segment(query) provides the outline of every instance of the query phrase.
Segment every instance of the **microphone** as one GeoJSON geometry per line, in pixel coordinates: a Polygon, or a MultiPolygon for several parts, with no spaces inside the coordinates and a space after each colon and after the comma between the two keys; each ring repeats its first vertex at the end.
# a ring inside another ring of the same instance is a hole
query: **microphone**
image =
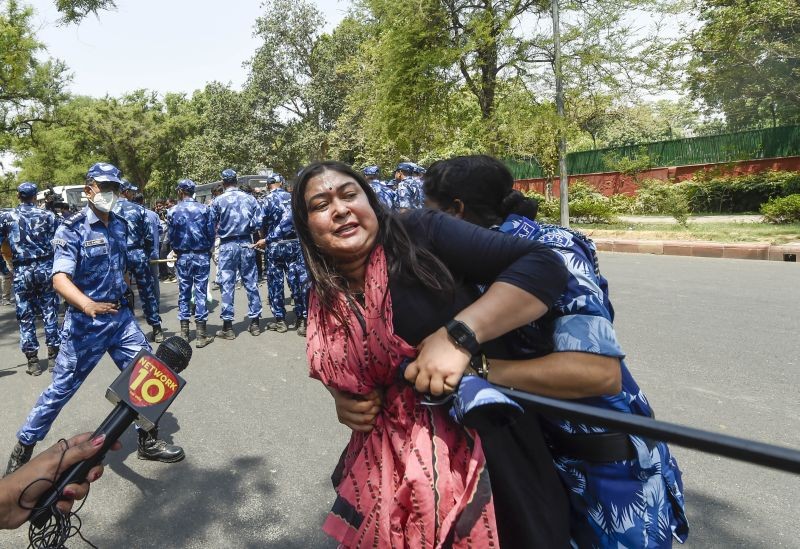
{"type": "Polygon", "coordinates": [[[172,336],[160,344],[155,355],[144,349],[139,352],[129,366],[125,368],[107,390],[106,398],[116,406],[92,435],[92,439],[104,433],[106,437],[101,448],[93,457],[75,464],[62,473],[55,484],[40,497],[29,520],[37,528],[46,524],[52,515],[52,507],[68,484],[83,483],[90,469],[101,462],[110,448],[133,422],[146,430],[151,430],[184,387],[186,382],[177,374],[187,367],[192,354],[192,347],[180,337],[172,336]]]}

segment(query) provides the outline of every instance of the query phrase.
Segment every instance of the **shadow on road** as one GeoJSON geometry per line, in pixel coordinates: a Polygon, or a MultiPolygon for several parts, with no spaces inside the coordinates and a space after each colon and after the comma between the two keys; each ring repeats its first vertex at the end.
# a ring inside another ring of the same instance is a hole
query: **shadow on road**
{"type": "Polygon", "coordinates": [[[737,547],[760,548],[774,547],[774,543],[770,543],[759,536],[757,530],[753,530],[754,536],[743,535],[742,524],[746,524],[752,520],[742,509],[728,501],[723,500],[709,494],[688,490],[685,495],[689,512],[690,532],[687,545],[691,547],[737,547]]]}
{"type": "MultiPolygon", "coordinates": [[[[292,510],[277,508],[270,502],[277,485],[268,479],[270,466],[265,456],[234,456],[222,467],[202,467],[192,461],[191,449],[187,448],[187,460],[174,464],[154,464],[157,474],[147,463],[136,460],[137,435],[131,428],[122,436],[123,451],[109,453],[106,459],[107,467],[130,483],[140,495],[134,505],[127,510],[123,519],[115,522],[113,531],[106,531],[103,536],[93,532],[88,538],[99,547],[118,547],[137,548],[198,546],[198,545],[254,548],[299,548],[320,547],[319,525],[324,521],[324,513],[308,521],[308,529],[301,532],[287,532],[292,510]],[[223,545],[218,545],[220,537],[227,541],[223,545]]],[[[159,436],[168,442],[173,442],[173,434],[180,430],[174,415],[167,412],[160,423],[159,436]]]]}

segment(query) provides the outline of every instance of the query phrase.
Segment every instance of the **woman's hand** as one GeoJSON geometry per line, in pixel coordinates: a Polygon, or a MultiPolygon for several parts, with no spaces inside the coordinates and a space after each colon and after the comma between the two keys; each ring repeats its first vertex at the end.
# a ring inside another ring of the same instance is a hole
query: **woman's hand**
{"type": "MultiPolygon", "coordinates": [[[[90,440],[90,432],[75,436],[66,442],[68,447],[64,452],[64,442],[59,442],[41,453],[13,473],[0,480],[0,528],[8,529],[18,527],[26,521],[38,500],[52,485],[51,481],[56,478],[72,465],[93,456],[101,447],[105,439],[103,435],[90,440]]],[[[90,483],[100,478],[103,472],[103,465],[97,465],[88,472],[86,481],[80,484],[70,484],[64,490],[62,499],[56,504],[59,510],[65,513],[71,510],[75,500],[83,499],[87,495],[90,483]]],[[[122,445],[117,441],[111,449],[119,449],[122,445]]]]}
{"type": "Polygon", "coordinates": [[[404,376],[406,380],[414,384],[417,391],[438,396],[446,392],[452,392],[457,387],[464,372],[469,364],[471,357],[467,351],[459,347],[452,341],[444,326],[422,341],[418,347],[418,354],[416,360],[410,363],[406,369],[404,376]]]}
{"type": "Polygon", "coordinates": [[[373,428],[375,418],[381,410],[383,395],[378,390],[374,390],[365,395],[354,398],[351,394],[339,391],[336,389],[328,387],[335,401],[337,415],[339,422],[355,431],[362,432],[370,432],[373,428]]]}

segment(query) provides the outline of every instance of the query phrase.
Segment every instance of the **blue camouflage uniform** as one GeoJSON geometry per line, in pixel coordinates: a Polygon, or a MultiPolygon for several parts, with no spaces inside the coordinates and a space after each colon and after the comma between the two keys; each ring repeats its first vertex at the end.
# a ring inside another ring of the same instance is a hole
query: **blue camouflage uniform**
{"type": "Polygon", "coordinates": [[[125,223],[112,212],[107,227],[89,207],[70,217],[59,227],[53,240],[54,250],[53,274],[66,273],[78,289],[95,302],[118,302],[118,312],[114,314],[100,314],[94,318],[69,305],[61,334],[61,349],[56,360],[51,384],[41,395],[17,435],[20,442],[29,445],[44,439],[57,415],[78,389],[105,352],[109,353],[118,368],[124,369],[142,348],[150,350],[150,346],[123,297],[127,289],[124,279],[126,266],[127,228],[125,223]]]}
{"type": "Polygon", "coordinates": [[[307,313],[308,278],[300,245],[294,227],[291,208],[292,195],[281,187],[271,191],[265,200],[263,216],[263,229],[267,243],[268,267],[267,272],[268,292],[271,311],[277,320],[284,320],[286,313],[284,295],[284,272],[286,277],[294,303],[294,310],[298,319],[306,319],[307,313]]]}
{"type": "Polygon", "coordinates": [[[228,186],[224,192],[213,200],[211,208],[220,243],[218,263],[218,277],[222,296],[221,317],[223,321],[234,319],[234,295],[237,272],[241,273],[242,280],[248,296],[248,318],[253,319],[261,318],[262,306],[257,285],[256,253],[252,245],[252,233],[258,230],[261,222],[262,210],[257,200],[234,186],[228,186]]]}
{"type": "MultiPolygon", "coordinates": [[[[37,207],[32,203],[23,203],[12,210],[0,214],[0,244],[7,239],[12,252],[13,274],[13,284],[16,300],[16,314],[20,329],[20,349],[27,355],[36,353],[40,346],[36,335],[35,316],[41,313],[43,320],[47,347],[59,347],[58,320],[58,311],[59,301],[52,284],[53,246],[52,242],[59,221],[52,212],[37,207]]],[[[36,192],[36,186],[30,183],[23,183],[18,189],[24,189],[26,184],[32,187],[32,197],[36,192]]]]}
{"type": "Polygon", "coordinates": [[[194,198],[186,197],[167,211],[168,236],[171,246],[178,256],[175,264],[179,287],[178,320],[190,320],[190,304],[193,290],[194,296],[196,321],[206,321],[208,316],[207,297],[211,249],[214,245],[215,227],[211,209],[207,206],[199,203],[194,198]]]}
{"type": "Polygon", "coordinates": [[[362,172],[370,186],[377,196],[379,201],[391,211],[396,210],[396,203],[397,197],[395,191],[378,179],[380,175],[380,167],[376,165],[371,165],[364,168],[362,172]]]}
{"type": "Polygon", "coordinates": [[[113,212],[127,224],[127,268],[136,282],[145,317],[148,324],[154,326],[161,324],[158,305],[155,293],[155,284],[149,262],[154,246],[153,235],[144,207],[120,197],[115,206],[113,212]]]}
{"type": "MultiPolygon", "coordinates": [[[[631,435],[629,437],[637,457],[628,461],[594,462],[558,454],[557,437],[608,432],[606,429],[565,420],[543,419],[547,431],[557,435],[554,441],[554,463],[567,489],[571,503],[571,528],[573,545],[583,548],[630,547],[671,548],[673,537],[682,543],[688,535],[681,473],[666,444],[631,435]]],[[[551,247],[562,256],[570,274],[566,291],[543,319],[512,334],[514,346],[525,351],[539,349],[541,354],[552,352],[588,352],[621,359],[622,389],[617,395],[578,399],[582,403],[626,413],[650,417],[653,413],[645,395],[628,370],[612,324],[614,315],[608,296],[607,282],[600,273],[594,244],[582,234],[554,225],[543,225],[522,216],[512,215],[498,228],[501,232],[541,242],[551,247]]]]}
{"type": "Polygon", "coordinates": [[[397,194],[392,189],[378,181],[369,181],[369,184],[377,196],[380,202],[386,206],[391,211],[396,211],[397,194]]]}
{"type": "MultiPolygon", "coordinates": [[[[153,240],[153,246],[148,260],[158,260],[160,252],[161,232],[161,221],[157,213],[147,208],[144,208],[148,221],[153,240]]],[[[159,270],[159,264],[155,263],[149,263],[149,265],[153,281],[154,292],[158,309],[160,311],[160,293],[159,270]]]]}

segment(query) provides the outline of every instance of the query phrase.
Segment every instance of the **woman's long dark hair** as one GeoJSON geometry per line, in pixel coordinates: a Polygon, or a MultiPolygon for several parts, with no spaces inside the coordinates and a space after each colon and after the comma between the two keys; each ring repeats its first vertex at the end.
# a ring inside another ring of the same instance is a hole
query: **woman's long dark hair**
{"type": "Polygon", "coordinates": [[[300,241],[313,289],[324,307],[338,316],[337,294],[349,292],[346,281],[336,271],[334,261],[319,250],[313,239],[308,223],[308,211],[305,199],[306,189],[311,178],[326,171],[333,171],[352,177],[366,194],[369,202],[377,217],[378,229],[376,244],[382,244],[386,255],[389,277],[417,281],[432,292],[451,296],[455,287],[452,275],[444,264],[429,251],[414,244],[401,221],[383,206],[372,189],[361,175],[345,164],[337,161],[323,161],[309,164],[298,174],[292,198],[292,209],[294,225],[300,241]]]}
{"type": "Polygon", "coordinates": [[[486,155],[457,156],[446,160],[436,162],[428,169],[424,179],[424,188],[426,196],[437,202],[442,209],[455,209],[455,200],[459,200],[463,203],[465,220],[486,227],[500,224],[512,213],[535,219],[538,211],[538,202],[523,195],[513,188],[514,181],[511,173],[501,161],[486,155]]]}

